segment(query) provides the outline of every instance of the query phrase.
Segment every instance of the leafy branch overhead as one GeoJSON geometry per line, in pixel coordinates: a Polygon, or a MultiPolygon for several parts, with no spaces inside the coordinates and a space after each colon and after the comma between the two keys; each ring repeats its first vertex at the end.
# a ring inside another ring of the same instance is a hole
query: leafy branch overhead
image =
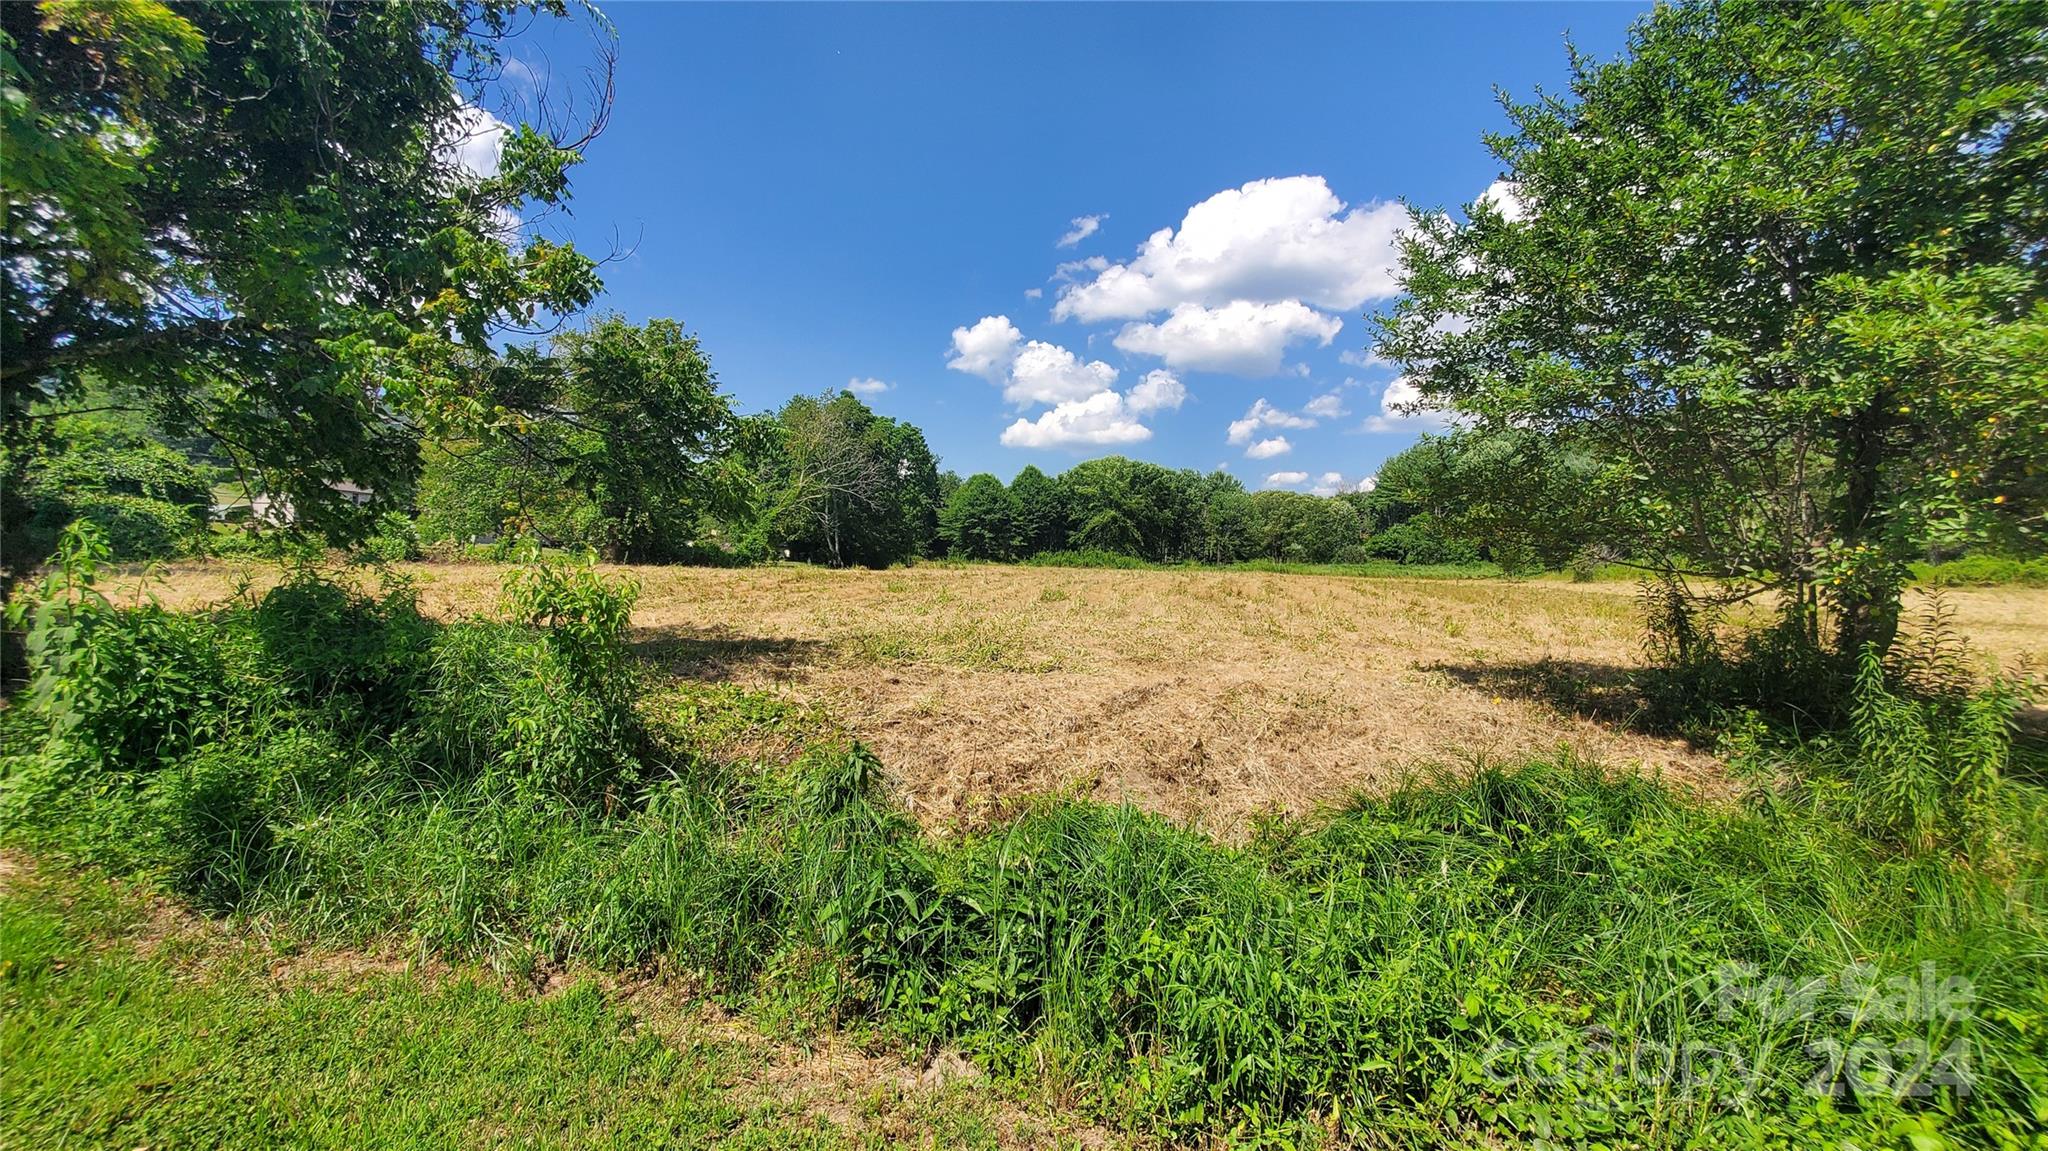
{"type": "Polygon", "coordinates": [[[585,308],[600,290],[594,261],[572,247],[521,233],[521,211],[564,204],[568,174],[610,109],[610,31],[600,25],[590,102],[580,123],[506,126],[486,109],[502,60],[499,45],[530,11],[565,18],[565,5],[472,0],[395,3],[169,5],[150,0],[89,4],[53,1],[0,7],[0,117],[8,159],[0,285],[0,406],[6,417],[11,482],[39,425],[23,418],[34,403],[75,393],[90,378],[136,389],[175,432],[208,436],[252,482],[286,496],[309,524],[347,537],[365,522],[328,485],[347,479],[389,501],[407,486],[417,430],[454,424],[475,411],[470,367],[498,336],[585,308]]]}

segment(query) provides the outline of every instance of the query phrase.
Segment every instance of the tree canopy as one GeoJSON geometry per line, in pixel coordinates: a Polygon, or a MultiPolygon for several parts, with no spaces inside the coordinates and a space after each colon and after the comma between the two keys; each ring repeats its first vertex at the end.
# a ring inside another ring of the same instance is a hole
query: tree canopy
{"type": "Polygon", "coordinates": [[[410,479],[417,432],[490,414],[469,370],[490,357],[493,338],[587,306],[599,288],[594,262],[572,248],[520,232],[521,209],[565,201],[568,170],[602,124],[610,95],[608,53],[581,126],[507,127],[483,108],[501,59],[498,47],[523,13],[566,14],[560,1],[404,0],[313,5],[249,2],[172,5],[146,0],[93,4],[47,1],[0,5],[0,125],[9,166],[0,217],[0,412],[6,426],[8,490],[14,492],[45,423],[31,416],[37,402],[76,393],[88,375],[136,390],[169,428],[206,435],[250,482],[288,497],[304,522],[346,537],[369,521],[329,486],[350,479],[392,505],[410,479]],[[463,163],[481,149],[490,163],[463,163]]]}
{"type": "Polygon", "coordinates": [[[2038,473],[2048,438],[2048,10],[2039,5],[1813,6],[1739,2],[1660,7],[1636,26],[1624,57],[1605,64],[1574,55],[1571,93],[1505,102],[1513,129],[1488,141],[1506,171],[1501,186],[1468,208],[1468,220],[1426,214],[1403,242],[1403,301],[1377,320],[1382,352],[1403,363],[1428,400],[1461,411],[1479,431],[1538,435],[1579,461],[1577,533],[1605,536],[1658,567],[1778,587],[1816,643],[1827,624],[1840,651],[1891,643],[1906,562],[1937,540],[2038,539],[2043,526],[2038,473]]]}

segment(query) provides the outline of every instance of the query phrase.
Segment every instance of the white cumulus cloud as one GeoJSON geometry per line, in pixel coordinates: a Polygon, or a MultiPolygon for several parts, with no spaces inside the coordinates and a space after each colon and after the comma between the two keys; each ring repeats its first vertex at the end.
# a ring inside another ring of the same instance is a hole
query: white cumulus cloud
{"type": "Polygon", "coordinates": [[[1427,431],[1443,428],[1451,422],[1447,414],[1424,406],[1420,390],[1405,377],[1397,377],[1386,385],[1381,397],[1381,411],[1367,418],[1360,430],[1371,432],[1427,431]]]}
{"type": "Polygon", "coordinates": [[[1084,362],[1064,347],[1037,340],[1026,341],[1007,316],[986,316],[970,327],[955,328],[952,334],[952,353],[946,364],[950,369],[980,376],[1004,388],[1004,397],[1017,405],[1052,404],[1087,398],[1115,383],[1118,370],[1100,361],[1084,362]]]}
{"type": "Polygon", "coordinates": [[[1176,369],[1220,372],[1245,376],[1268,376],[1279,373],[1287,346],[1309,340],[1326,347],[1343,326],[1342,320],[1316,311],[1293,299],[1268,304],[1237,300],[1215,309],[1196,303],[1180,303],[1161,323],[1127,323],[1114,339],[1115,346],[1124,351],[1157,356],[1176,369]]]}
{"type": "Polygon", "coordinates": [[[511,127],[489,111],[465,101],[458,106],[451,128],[451,137],[442,147],[441,158],[455,164],[477,178],[488,179],[498,174],[503,145],[511,127]]]}
{"type": "Polygon", "coordinates": [[[878,378],[869,377],[865,378],[856,377],[849,380],[846,389],[857,395],[876,395],[891,390],[891,384],[878,378]]]}
{"type": "Polygon", "coordinates": [[[1276,457],[1287,453],[1292,450],[1292,444],[1283,436],[1275,436],[1250,444],[1245,451],[1246,458],[1263,459],[1276,457]]]}
{"type": "Polygon", "coordinates": [[[1231,423],[1227,431],[1227,442],[1234,444],[1246,444],[1260,430],[1269,428],[1302,429],[1315,427],[1318,421],[1314,418],[1279,409],[1261,396],[1247,411],[1245,416],[1231,423]]]}
{"type": "Polygon", "coordinates": [[[1189,302],[1218,307],[1238,299],[1257,302],[1304,301],[1319,308],[1347,311],[1396,294],[1397,236],[1409,219],[1406,209],[1394,202],[1347,207],[1319,175],[1257,180],[1216,194],[1189,209],[1178,227],[1153,232],[1129,262],[1109,265],[1088,280],[1071,283],[1061,291],[1054,317],[1092,322],[1109,319],[1136,319],[1189,302]]]}
{"type": "Polygon", "coordinates": [[[1314,397],[1303,408],[1304,414],[1319,419],[1333,419],[1340,418],[1348,414],[1348,410],[1344,408],[1340,394],[1334,391],[1314,397]]]}
{"type": "Polygon", "coordinates": [[[1149,439],[1152,431],[1138,421],[1123,397],[1114,391],[1105,389],[1081,400],[1060,403],[1039,415],[1035,420],[1019,418],[1001,433],[1001,443],[1008,447],[1033,449],[1134,444],[1149,439]]]}
{"type": "Polygon", "coordinates": [[[1513,223],[1525,219],[1529,214],[1528,204],[1520,196],[1519,185],[1512,181],[1496,180],[1480,194],[1477,201],[1491,206],[1508,222],[1513,223]]]}
{"type": "Polygon", "coordinates": [[[1013,359],[1004,393],[1006,399],[1020,406],[1062,403],[1091,397],[1115,384],[1118,370],[1101,361],[1084,362],[1067,348],[1033,339],[1025,343],[1013,359]]]}
{"type": "Polygon", "coordinates": [[[983,317],[971,327],[959,327],[952,331],[952,354],[947,363],[948,368],[970,374],[980,375],[993,383],[1005,382],[1023,336],[1005,315],[983,317]]]}
{"type": "Polygon", "coordinates": [[[1019,418],[1000,435],[1005,446],[1031,448],[1138,443],[1152,436],[1142,417],[1179,408],[1188,396],[1185,386],[1171,370],[1153,369],[1125,393],[1115,390],[1119,370],[1101,361],[1085,361],[1064,347],[1040,340],[1027,340],[1006,316],[989,316],[953,331],[948,368],[979,376],[1002,388],[1004,397],[1019,408],[1050,407],[1035,418],[1019,418]]]}
{"type": "Polygon", "coordinates": [[[1308,479],[1308,473],[1301,471],[1282,471],[1269,474],[1265,478],[1264,484],[1268,487],[1278,487],[1299,485],[1308,479]]]}
{"type": "Polygon", "coordinates": [[[1126,406],[1134,413],[1147,413],[1163,410],[1177,410],[1186,398],[1186,389],[1180,380],[1170,371],[1156,369],[1147,373],[1145,377],[1125,395],[1126,406]]]}
{"type": "Polygon", "coordinates": [[[1311,488],[1311,494],[1324,497],[1333,496],[1348,491],[1358,490],[1339,471],[1329,471],[1322,474],[1311,488]]]}
{"type": "Polygon", "coordinates": [[[1092,215],[1077,216],[1071,220],[1071,230],[1060,238],[1056,246],[1062,248],[1073,247],[1098,231],[1102,221],[1108,219],[1108,213],[1092,215]]]}

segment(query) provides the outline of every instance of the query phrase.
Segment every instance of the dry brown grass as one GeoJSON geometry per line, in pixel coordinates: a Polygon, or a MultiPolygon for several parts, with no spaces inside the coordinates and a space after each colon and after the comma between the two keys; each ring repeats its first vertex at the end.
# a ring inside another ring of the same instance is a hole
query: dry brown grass
{"type": "MultiPolygon", "coordinates": [[[[1596,721],[1541,702],[1559,682],[1610,685],[1639,663],[1637,610],[1628,584],[1378,579],[1223,571],[1115,571],[986,566],[840,571],[785,566],[742,570],[665,567],[622,568],[642,584],[635,639],[643,654],[682,677],[725,680],[819,702],[882,757],[919,819],[934,827],[979,820],[1021,796],[1059,790],[1134,804],[1230,835],[1261,809],[1303,810],[1424,765],[1547,753],[1561,746],[1602,762],[1649,771],[1710,795],[1731,792],[1719,761],[1683,742],[1629,729],[1625,708],[1596,721]]],[[[2048,590],[1992,589],[1947,592],[1961,631],[2000,664],[2048,667],[2048,590]]],[[[460,565],[407,567],[429,609],[448,615],[488,609],[500,569],[460,565]]],[[[162,599],[189,606],[230,594],[240,577],[225,564],[171,568],[162,599]]]]}

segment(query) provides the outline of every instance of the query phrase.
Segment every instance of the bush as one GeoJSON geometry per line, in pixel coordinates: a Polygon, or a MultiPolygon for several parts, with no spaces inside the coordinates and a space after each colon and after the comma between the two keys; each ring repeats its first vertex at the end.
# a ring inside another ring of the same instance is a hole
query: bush
{"type": "Polygon", "coordinates": [[[399,513],[387,513],[379,517],[375,530],[352,550],[352,558],[359,562],[388,564],[419,558],[421,554],[420,542],[411,519],[399,513]]]}
{"type": "Polygon", "coordinates": [[[1995,556],[1970,556],[1937,564],[1914,564],[1912,569],[1915,580],[1927,586],[1938,588],[1951,587],[2018,585],[2034,587],[2048,587],[2048,557],[2029,559],[1995,556]]]}

